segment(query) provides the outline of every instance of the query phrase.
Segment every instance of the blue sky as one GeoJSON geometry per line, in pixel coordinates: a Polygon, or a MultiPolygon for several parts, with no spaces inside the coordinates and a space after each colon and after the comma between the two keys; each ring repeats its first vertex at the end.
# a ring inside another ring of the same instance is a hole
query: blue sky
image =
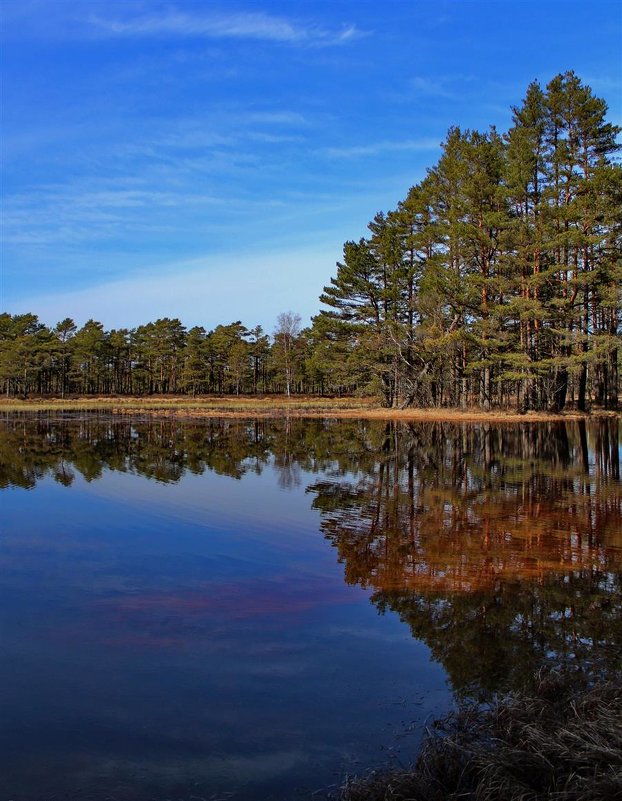
{"type": "Polygon", "coordinates": [[[208,328],[237,319],[272,330],[279,311],[294,310],[306,321],[319,310],[318,295],[333,274],[345,240],[365,235],[367,223],[377,211],[392,209],[436,160],[448,126],[507,129],[513,104],[519,103],[532,79],[545,84],[556,74],[571,68],[610,104],[609,120],[622,125],[622,3],[618,0],[513,2],[388,0],[209,2],[142,0],[4,0],[2,14],[2,231],[0,309],[16,313],[32,311],[50,325],[69,315],[80,323],[93,316],[107,327],[132,326],[163,316],[178,316],[188,325],[201,324],[208,328]]]}

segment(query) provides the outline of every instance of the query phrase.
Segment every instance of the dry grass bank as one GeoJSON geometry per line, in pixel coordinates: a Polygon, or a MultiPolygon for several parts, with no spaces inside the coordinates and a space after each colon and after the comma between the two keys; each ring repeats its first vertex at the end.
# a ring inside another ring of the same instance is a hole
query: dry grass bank
{"type": "Polygon", "coordinates": [[[577,686],[577,676],[562,679],[550,677],[541,680],[533,692],[511,696],[491,707],[466,709],[442,719],[427,737],[417,761],[412,769],[370,774],[347,782],[335,798],[341,801],[546,801],[598,801],[622,799],[622,685],[605,683],[593,687],[577,686]]]}
{"type": "Polygon", "coordinates": [[[560,414],[533,412],[522,414],[509,410],[497,410],[486,412],[476,408],[465,410],[445,408],[431,408],[387,409],[380,406],[374,398],[321,398],[310,396],[282,396],[226,397],[206,396],[191,398],[184,396],[151,396],[147,397],[79,397],[68,399],[51,398],[15,399],[0,399],[0,412],[33,412],[108,411],[115,414],[146,415],[186,418],[209,418],[218,417],[241,418],[255,417],[276,418],[286,417],[347,418],[417,421],[491,422],[544,422],[587,419],[600,416],[621,417],[620,413],[596,411],[589,415],[571,411],[560,414]]]}

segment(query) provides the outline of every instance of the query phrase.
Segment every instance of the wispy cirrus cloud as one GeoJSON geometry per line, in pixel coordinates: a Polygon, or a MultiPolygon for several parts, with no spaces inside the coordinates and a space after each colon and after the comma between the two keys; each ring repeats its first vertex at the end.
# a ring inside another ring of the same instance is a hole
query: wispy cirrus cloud
{"type": "Polygon", "coordinates": [[[455,91],[449,88],[449,79],[441,77],[432,78],[423,76],[415,76],[408,82],[410,91],[414,94],[423,96],[432,97],[451,98],[455,96],[455,91]]]}
{"type": "Polygon", "coordinates": [[[338,30],[329,30],[313,24],[298,23],[287,19],[259,12],[215,13],[200,14],[175,11],[170,11],[164,14],[139,16],[128,19],[114,19],[93,15],[89,16],[89,23],[102,33],[111,36],[142,37],[170,37],[224,39],[242,39],[294,44],[337,45],[359,38],[365,34],[353,24],[347,25],[338,30]]]}
{"type": "Polygon", "coordinates": [[[28,193],[7,198],[2,228],[4,245],[50,245],[54,243],[72,244],[113,238],[130,231],[136,236],[153,233],[155,227],[160,235],[166,230],[173,236],[176,230],[190,228],[210,209],[217,209],[221,216],[254,213],[279,206],[281,202],[275,199],[257,199],[232,195],[220,195],[193,191],[186,185],[160,190],[149,187],[133,186],[123,179],[116,181],[99,181],[93,178],[89,189],[82,183],[40,187],[36,197],[28,193]],[[170,220],[171,212],[177,216],[173,225],[170,220]]]}
{"type": "Polygon", "coordinates": [[[245,118],[248,123],[283,125],[293,126],[308,125],[308,120],[301,114],[295,111],[281,110],[276,111],[252,111],[245,115],[245,118]]]}
{"type": "Polygon", "coordinates": [[[458,74],[414,75],[407,78],[397,87],[393,90],[389,90],[386,94],[387,99],[402,104],[415,102],[421,104],[434,103],[435,107],[451,102],[455,104],[464,102],[473,103],[472,95],[474,90],[481,87],[481,81],[471,74],[458,74]]]}
{"type": "Polygon", "coordinates": [[[388,152],[417,151],[433,151],[440,148],[440,144],[438,140],[434,138],[425,138],[416,140],[390,141],[382,141],[365,145],[357,145],[341,147],[330,147],[321,151],[321,154],[330,158],[339,159],[345,159],[372,156],[388,152]]]}
{"type": "Polygon", "coordinates": [[[201,323],[211,328],[226,319],[241,319],[261,324],[268,330],[283,309],[294,308],[306,319],[317,313],[319,295],[337,255],[332,248],[311,247],[286,250],[267,250],[261,253],[220,253],[190,260],[148,265],[131,273],[128,277],[111,278],[109,271],[97,275],[92,286],[55,291],[30,292],[19,298],[6,296],[6,307],[12,313],[33,310],[51,324],[66,316],[69,309],[80,325],[90,317],[101,320],[107,327],[120,327],[137,325],[160,316],[178,316],[189,325],[201,323]],[[257,297],[262,297],[261,310],[257,306],[257,297]]]}

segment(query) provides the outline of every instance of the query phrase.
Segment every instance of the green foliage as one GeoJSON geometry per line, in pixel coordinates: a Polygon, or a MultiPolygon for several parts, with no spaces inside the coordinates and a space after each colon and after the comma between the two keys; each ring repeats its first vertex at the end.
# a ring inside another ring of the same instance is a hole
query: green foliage
{"type": "Polygon", "coordinates": [[[320,300],[330,308],[315,318],[313,340],[319,364],[328,361],[320,355],[331,341],[342,371],[364,364],[365,379],[378,386],[386,405],[506,405],[512,401],[522,408],[561,410],[571,394],[582,411],[592,399],[609,408],[617,407],[619,386],[621,283],[622,170],[611,159],[620,129],[605,121],[607,107],[571,71],[553,78],[544,92],[536,82],[529,87],[523,105],[514,109],[512,129],[505,135],[450,128],[439,161],[392,213],[378,214],[369,225],[370,237],[344,245],[344,259],[320,300]]]}
{"type": "Polygon", "coordinates": [[[325,308],[314,318],[310,329],[300,330],[300,318],[291,312],[281,314],[271,339],[258,327],[248,330],[239,320],[207,332],[199,326],[188,331],[178,319],[161,318],[132,330],[105,331],[100,322],[89,320],[80,330],[69,317],[48,330],[34,315],[0,315],[0,382],[6,394],[53,394],[254,393],[261,392],[353,394],[378,394],[385,406],[515,406],[521,410],[562,410],[570,399],[583,411],[593,402],[615,409],[619,400],[622,308],[622,167],[614,160],[620,128],[606,121],[607,107],[572,71],[554,77],[545,89],[532,82],[521,105],[513,109],[512,128],[503,136],[493,128],[484,133],[452,127],[447,134],[439,161],[391,212],[377,214],[369,224],[369,236],[344,243],[343,259],[319,299],[325,308]]]}

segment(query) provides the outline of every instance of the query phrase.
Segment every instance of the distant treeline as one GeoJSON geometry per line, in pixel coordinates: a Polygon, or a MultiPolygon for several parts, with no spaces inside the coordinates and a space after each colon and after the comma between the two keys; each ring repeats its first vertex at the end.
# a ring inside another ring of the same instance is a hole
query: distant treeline
{"type": "Polygon", "coordinates": [[[529,86],[523,104],[513,109],[513,125],[506,134],[449,129],[440,160],[391,212],[375,215],[366,238],[345,244],[343,260],[320,299],[326,308],[302,331],[297,314],[281,314],[272,337],[236,322],[207,331],[200,326],[187,330],[178,319],[161,319],[131,330],[110,330],[91,319],[79,330],[70,318],[49,329],[33,315],[0,315],[0,380],[6,394],[279,393],[379,394],[385,406],[517,406],[522,409],[562,410],[569,401],[584,411],[593,401],[607,408],[617,408],[620,382],[622,285],[622,168],[613,158],[621,129],[606,121],[607,106],[572,71],[555,77],[544,90],[535,82],[529,86]]]}
{"type": "Polygon", "coordinates": [[[90,320],[79,329],[69,317],[51,329],[42,325],[34,314],[0,315],[0,377],[7,395],[48,394],[63,397],[69,394],[94,395],[115,394],[236,394],[249,393],[323,391],[310,382],[304,368],[307,351],[307,332],[300,332],[298,316],[287,313],[279,316],[278,329],[271,338],[258,326],[249,330],[238,321],[207,331],[202,327],[186,328],[179,319],[162,318],[133,329],[105,330],[100,322],[90,320]]]}

